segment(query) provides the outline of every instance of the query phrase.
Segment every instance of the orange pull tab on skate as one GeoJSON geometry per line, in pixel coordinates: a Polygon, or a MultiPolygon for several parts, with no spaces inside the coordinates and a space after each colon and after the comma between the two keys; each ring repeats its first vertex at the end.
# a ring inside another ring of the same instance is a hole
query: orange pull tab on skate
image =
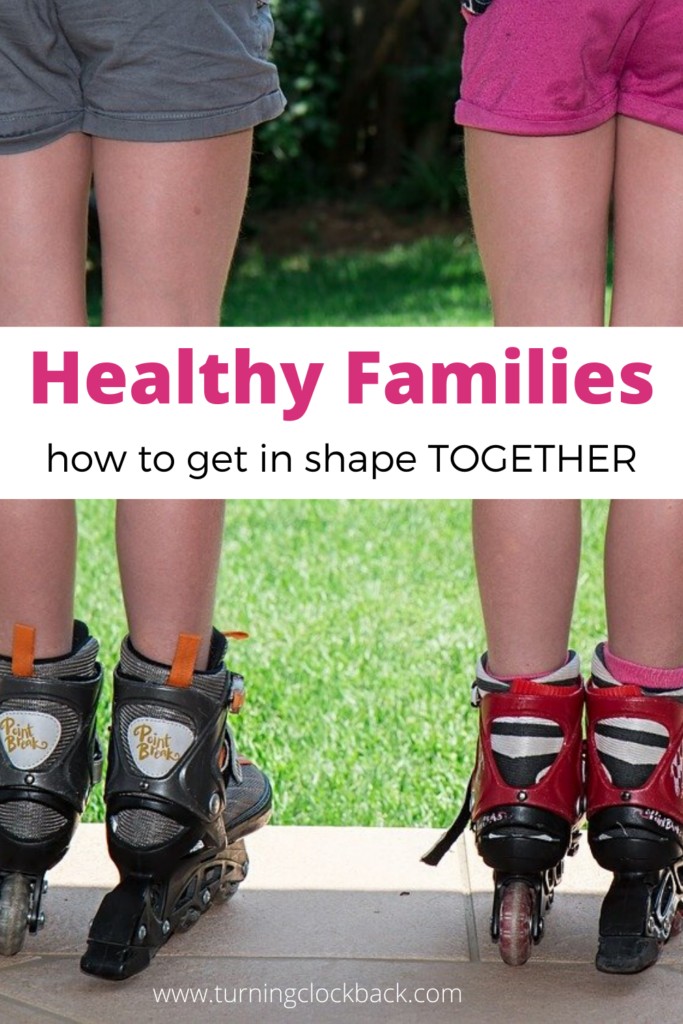
{"type": "Polygon", "coordinates": [[[195,669],[198,654],[201,643],[201,637],[197,635],[185,634],[180,634],[175,654],[168,679],[168,684],[175,687],[186,688],[190,686],[195,669]]]}
{"type": "Polygon", "coordinates": [[[224,631],[223,634],[226,638],[238,641],[249,639],[249,633],[242,631],[224,631]]]}
{"type": "Polygon", "coordinates": [[[25,678],[34,674],[35,641],[36,628],[20,624],[15,624],[13,631],[12,656],[11,670],[14,676],[25,678]]]}

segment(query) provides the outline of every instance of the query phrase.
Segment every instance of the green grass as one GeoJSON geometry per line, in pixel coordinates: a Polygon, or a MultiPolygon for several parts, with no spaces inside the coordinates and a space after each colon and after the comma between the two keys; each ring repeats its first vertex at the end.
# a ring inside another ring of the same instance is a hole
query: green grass
{"type": "MultiPolygon", "coordinates": [[[[378,825],[443,825],[458,809],[473,759],[477,719],[469,704],[469,683],[484,642],[470,548],[468,503],[432,501],[279,501],[229,502],[216,623],[223,629],[247,629],[252,639],[233,646],[231,664],[248,678],[248,702],[243,716],[233,719],[242,749],[270,771],[276,794],[276,821],[281,824],[378,825]]],[[[81,533],[78,610],[102,639],[102,659],[110,671],[125,627],[113,555],[111,503],[88,501],[80,503],[81,533]]],[[[574,642],[586,658],[604,630],[600,560],[605,503],[587,502],[584,509],[586,532],[574,642]]],[[[100,792],[88,810],[90,821],[102,815],[100,792]]],[[[106,729],[109,714],[103,706],[101,726],[106,729]]]]}
{"type": "Polygon", "coordinates": [[[491,323],[488,299],[478,256],[472,242],[463,236],[452,238],[433,237],[408,245],[395,245],[385,251],[321,257],[305,253],[278,259],[253,255],[237,265],[231,279],[224,310],[224,323],[235,326],[407,326],[482,325],[491,323]]]}

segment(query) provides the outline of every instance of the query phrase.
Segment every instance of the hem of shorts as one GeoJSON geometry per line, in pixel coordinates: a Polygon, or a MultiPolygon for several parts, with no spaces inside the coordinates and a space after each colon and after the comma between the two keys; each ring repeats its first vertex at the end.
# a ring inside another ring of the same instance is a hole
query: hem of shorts
{"type": "Polygon", "coordinates": [[[455,104],[455,121],[462,125],[507,134],[527,136],[550,136],[576,134],[596,128],[616,115],[618,107],[618,96],[613,94],[597,106],[575,115],[570,115],[565,118],[544,118],[540,117],[531,119],[516,115],[491,111],[461,99],[455,104]]]}
{"type": "Polygon", "coordinates": [[[191,141],[226,135],[249,129],[279,116],[286,107],[286,99],[279,89],[247,104],[208,113],[174,112],[152,113],[142,115],[122,112],[108,112],[87,108],[84,114],[82,131],[93,136],[123,141],[156,142],[191,141]]]}
{"type": "Polygon", "coordinates": [[[0,156],[15,153],[22,153],[37,149],[57,141],[68,134],[82,131],[82,113],[79,111],[58,123],[38,129],[25,132],[14,131],[5,133],[3,129],[11,124],[15,125],[21,119],[14,117],[10,119],[0,118],[0,156]]]}
{"type": "Polygon", "coordinates": [[[683,109],[670,107],[635,94],[621,93],[618,104],[617,113],[655,126],[671,130],[679,134],[683,134],[683,109]]]}

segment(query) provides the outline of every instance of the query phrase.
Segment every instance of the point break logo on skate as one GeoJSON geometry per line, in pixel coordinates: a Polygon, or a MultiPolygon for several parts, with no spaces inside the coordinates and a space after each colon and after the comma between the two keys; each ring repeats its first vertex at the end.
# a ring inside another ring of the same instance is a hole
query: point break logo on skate
{"type": "Polygon", "coordinates": [[[0,741],[7,756],[14,767],[21,770],[36,768],[49,758],[58,744],[61,734],[61,722],[51,715],[36,711],[29,712],[14,710],[0,715],[0,741]]]}
{"type": "Polygon", "coordinates": [[[127,734],[128,746],[135,764],[140,771],[149,777],[158,778],[165,776],[187,751],[193,742],[194,735],[191,729],[181,723],[174,721],[140,717],[132,721],[128,727],[127,734]]]}

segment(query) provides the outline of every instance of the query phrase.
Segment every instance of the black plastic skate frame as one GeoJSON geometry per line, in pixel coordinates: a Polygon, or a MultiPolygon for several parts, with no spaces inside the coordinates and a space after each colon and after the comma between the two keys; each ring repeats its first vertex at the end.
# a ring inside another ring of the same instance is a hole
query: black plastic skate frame
{"type": "Polygon", "coordinates": [[[683,923],[683,852],[679,834],[675,829],[666,827],[667,817],[637,807],[627,808],[623,806],[602,810],[589,821],[589,845],[599,864],[615,874],[601,909],[596,967],[604,973],[627,974],[639,973],[655,963],[664,944],[681,930],[683,923]]]}
{"type": "Polygon", "coordinates": [[[211,905],[225,903],[235,892],[247,873],[248,861],[243,839],[237,841],[217,854],[213,851],[186,857],[170,879],[160,882],[150,877],[132,875],[124,878],[114,890],[106,895],[91,926],[87,950],[81,961],[81,969],[86,973],[114,981],[124,980],[144,970],[172,934],[188,930],[211,905]]]}

